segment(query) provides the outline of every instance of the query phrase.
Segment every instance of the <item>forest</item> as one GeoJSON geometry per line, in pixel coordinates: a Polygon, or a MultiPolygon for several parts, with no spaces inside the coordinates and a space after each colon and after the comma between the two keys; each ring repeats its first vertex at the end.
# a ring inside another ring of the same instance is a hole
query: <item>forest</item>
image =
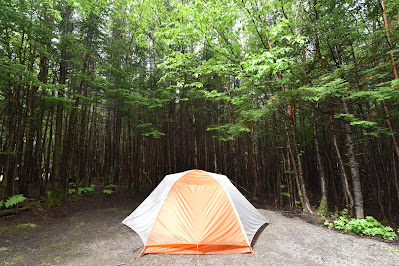
{"type": "Polygon", "coordinates": [[[399,147],[397,131],[399,127],[399,78],[397,61],[399,33],[399,2],[395,0],[262,0],[95,0],[0,0],[0,201],[18,193],[28,197],[67,197],[71,187],[78,193],[80,187],[115,185],[119,190],[134,191],[156,186],[166,174],[196,169],[225,174],[250,199],[262,200],[278,208],[299,208],[311,213],[320,213],[347,208],[350,215],[359,219],[371,214],[378,219],[399,220],[399,147]]]}

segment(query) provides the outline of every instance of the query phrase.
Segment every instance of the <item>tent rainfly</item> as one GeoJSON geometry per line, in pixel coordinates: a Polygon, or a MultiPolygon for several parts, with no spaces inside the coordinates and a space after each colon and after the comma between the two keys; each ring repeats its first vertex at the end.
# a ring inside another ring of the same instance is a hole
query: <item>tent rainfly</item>
{"type": "Polygon", "coordinates": [[[167,175],[153,191],[122,223],[133,229],[141,238],[144,244],[144,248],[140,255],[152,253],[179,254],[224,254],[253,252],[251,246],[252,239],[257,231],[267,220],[239,191],[226,176],[199,170],[192,170],[184,172],[167,175]]]}

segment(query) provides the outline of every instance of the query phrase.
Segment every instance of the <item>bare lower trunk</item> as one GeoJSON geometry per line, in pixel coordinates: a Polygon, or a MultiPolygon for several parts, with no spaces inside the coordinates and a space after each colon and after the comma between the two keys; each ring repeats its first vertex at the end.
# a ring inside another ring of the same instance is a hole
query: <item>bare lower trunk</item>
{"type": "MultiPolygon", "coordinates": [[[[349,159],[349,165],[351,173],[354,196],[355,210],[355,214],[357,219],[364,219],[363,199],[361,185],[360,175],[358,165],[356,158],[355,148],[353,138],[352,130],[349,121],[345,121],[345,130],[347,145],[347,155],[349,159]]],[[[349,114],[348,107],[343,95],[342,97],[342,102],[345,114],[349,114]]]]}
{"type": "Polygon", "coordinates": [[[346,204],[348,205],[349,213],[352,213],[353,211],[354,202],[352,194],[350,190],[348,179],[345,169],[344,163],[337,141],[336,132],[335,132],[333,116],[334,115],[330,114],[331,130],[333,141],[337,156],[342,179],[343,188],[346,200],[346,204]]]}
{"type": "Polygon", "coordinates": [[[318,137],[317,133],[316,122],[314,111],[312,107],[311,114],[311,119],[313,131],[313,135],[315,144],[317,161],[317,166],[320,177],[321,199],[320,203],[319,212],[321,212],[325,213],[328,211],[327,198],[327,192],[326,177],[321,155],[320,150],[320,146],[318,137]]]}
{"type": "Polygon", "coordinates": [[[258,196],[258,192],[259,184],[258,177],[257,164],[255,148],[255,140],[254,127],[252,122],[251,127],[251,149],[250,147],[251,153],[251,160],[253,180],[253,192],[256,199],[258,196]]]}
{"type": "Polygon", "coordinates": [[[395,160],[395,158],[393,158],[393,167],[392,172],[393,170],[393,176],[396,190],[397,196],[397,200],[399,205],[399,183],[398,178],[396,165],[395,160]]]}
{"type": "Polygon", "coordinates": [[[279,153],[280,145],[280,131],[278,130],[276,114],[275,112],[273,115],[274,132],[275,142],[275,154],[277,162],[277,166],[276,171],[277,171],[276,175],[277,175],[276,185],[278,196],[279,204],[281,208],[283,205],[283,201],[281,191],[282,193],[282,176],[281,172],[280,151],[279,153]]]}
{"type": "Polygon", "coordinates": [[[388,127],[388,129],[391,133],[392,145],[393,143],[395,153],[398,159],[399,157],[399,147],[397,139],[395,133],[394,129],[391,122],[390,115],[386,100],[384,99],[382,102],[382,104],[384,112],[385,119],[388,127]]]}
{"type": "Polygon", "coordinates": [[[16,123],[16,116],[15,114],[11,112],[10,115],[8,139],[6,163],[4,172],[3,187],[3,194],[1,200],[3,200],[12,193],[12,190],[13,180],[15,180],[13,173],[12,165],[12,161],[13,161],[15,157],[14,150],[15,141],[16,123]]]}
{"type": "Polygon", "coordinates": [[[192,103],[192,99],[188,102],[190,103],[186,102],[186,110],[188,118],[193,128],[193,132],[194,148],[194,163],[195,169],[198,169],[198,146],[197,133],[196,118],[194,108],[194,104],[192,103]],[[190,106],[188,105],[189,103],[190,105],[190,106]]]}
{"type": "Polygon", "coordinates": [[[288,106],[289,110],[291,131],[292,139],[292,149],[294,160],[295,164],[296,162],[297,171],[299,186],[299,190],[301,191],[303,203],[303,208],[307,211],[313,214],[315,213],[311,206],[309,198],[306,190],[305,183],[303,175],[303,168],[300,155],[298,148],[296,133],[296,126],[295,107],[292,106],[288,106]]]}

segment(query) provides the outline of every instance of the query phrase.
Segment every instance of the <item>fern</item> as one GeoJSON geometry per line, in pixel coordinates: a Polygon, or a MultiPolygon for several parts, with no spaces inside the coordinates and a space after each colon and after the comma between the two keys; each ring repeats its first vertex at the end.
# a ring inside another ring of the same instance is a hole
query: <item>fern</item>
{"type": "Polygon", "coordinates": [[[103,193],[110,195],[114,192],[111,190],[109,190],[105,189],[104,191],[103,189],[103,193]]]}
{"type": "Polygon", "coordinates": [[[5,207],[8,208],[12,206],[17,205],[27,199],[27,198],[22,195],[24,194],[17,194],[19,195],[15,195],[9,198],[5,203],[5,207]]]}

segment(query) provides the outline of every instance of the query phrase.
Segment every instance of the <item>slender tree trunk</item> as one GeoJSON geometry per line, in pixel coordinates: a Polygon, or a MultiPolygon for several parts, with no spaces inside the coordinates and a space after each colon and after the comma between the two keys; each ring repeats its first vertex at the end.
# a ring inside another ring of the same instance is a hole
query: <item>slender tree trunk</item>
{"type": "Polygon", "coordinates": [[[326,69],[321,53],[320,49],[320,45],[318,33],[317,22],[319,18],[317,7],[317,0],[313,0],[313,8],[315,17],[314,18],[314,24],[316,25],[315,30],[315,44],[316,54],[319,60],[324,74],[326,73],[326,69]]]}
{"type": "MultiPolygon", "coordinates": [[[[355,210],[355,214],[357,219],[363,219],[364,217],[363,200],[360,175],[358,165],[356,158],[355,148],[353,138],[352,130],[349,121],[345,121],[345,129],[347,145],[347,155],[349,159],[349,166],[351,171],[354,196],[355,210]]],[[[349,114],[348,107],[343,95],[341,98],[343,106],[344,112],[345,114],[349,114]]]]}
{"type": "Polygon", "coordinates": [[[393,168],[392,166],[393,169],[392,169],[394,181],[396,190],[397,198],[397,202],[399,205],[399,182],[397,173],[397,169],[395,159],[394,157],[392,160],[392,164],[393,168]]]}
{"type": "Polygon", "coordinates": [[[282,174],[280,168],[281,170],[280,151],[279,153],[280,145],[280,132],[279,128],[277,124],[277,120],[276,113],[273,113],[273,125],[275,140],[275,154],[277,162],[276,172],[277,177],[276,186],[278,194],[279,204],[280,207],[283,207],[282,189],[282,174]]]}
{"type": "Polygon", "coordinates": [[[391,122],[390,113],[387,104],[387,103],[385,99],[382,101],[382,105],[384,113],[386,124],[387,122],[388,129],[391,133],[392,145],[393,143],[395,153],[398,159],[399,159],[399,145],[396,136],[395,131],[391,122]]]}
{"type": "Polygon", "coordinates": [[[26,124],[25,144],[24,161],[21,184],[21,193],[28,196],[28,188],[30,180],[31,167],[33,147],[33,143],[34,139],[33,138],[32,119],[34,108],[35,97],[38,87],[33,87],[28,93],[27,97],[27,101],[26,124]]]}
{"type": "Polygon", "coordinates": [[[53,175],[51,174],[50,176],[50,162],[52,146],[53,131],[53,127],[54,107],[51,107],[50,111],[48,115],[47,120],[50,120],[49,132],[48,137],[49,135],[49,138],[47,142],[48,143],[47,148],[47,154],[45,158],[44,169],[45,182],[45,186],[46,186],[48,181],[52,184],[54,183],[52,179],[53,179],[53,175]]]}
{"type": "Polygon", "coordinates": [[[377,162],[375,155],[374,148],[371,142],[371,138],[369,141],[369,149],[371,157],[371,163],[376,181],[377,181],[377,189],[376,193],[379,206],[380,206],[380,211],[383,217],[385,218],[385,212],[383,204],[381,197],[381,179],[376,166],[376,160],[377,162]]]}
{"type": "Polygon", "coordinates": [[[16,155],[14,150],[15,146],[16,120],[17,120],[14,108],[10,108],[10,113],[9,111],[8,118],[9,122],[8,125],[7,150],[6,163],[5,165],[3,185],[3,191],[2,200],[3,200],[12,193],[12,186],[14,181],[13,180],[15,179],[13,173],[15,172],[12,168],[12,161],[15,160],[16,155]]]}
{"type": "Polygon", "coordinates": [[[255,143],[255,139],[254,126],[252,122],[250,127],[251,133],[251,144],[250,149],[251,155],[252,175],[253,175],[251,179],[253,180],[253,193],[256,199],[258,197],[259,183],[258,176],[258,172],[257,168],[258,168],[256,157],[255,143]]]}
{"type": "Polygon", "coordinates": [[[196,118],[194,109],[194,105],[192,101],[193,100],[190,100],[186,102],[186,109],[187,115],[193,130],[194,151],[194,165],[195,169],[198,169],[198,140],[197,131],[196,118]]]}
{"type": "Polygon", "coordinates": [[[328,211],[327,198],[327,191],[326,176],[324,168],[323,161],[321,156],[320,149],[319,139],[317,133],[316,120],[314,110],[312,106],[311,113],[311,120],[313,132],[313,136],[316,150],[317,164],[317,166],[320,178],[321,198],[319,210],[319,212],[325,213],[328,211]]]}
{"type": "Polygon", "coordinates": [[[309,200],[305,185],[305,183],[303,175],[303,168],[301,158],[298,147],[296,133],[296,125],[295,120],[296,122],[295,113],[295,108],[292,106],[290,106],[291,119],[290,120],[291,131],[292,139],[292,150],[294,159],[294,163],[296,161],[298,179],[300,188],[299,188],[301,192],[303,200],[303,204],[304,209],[313,214],[315,213],[313,209],[310,204],[310,200],[309,200]]]}
{"type": "Polygon", "coordinates": [[[216,141],[213,137],[212,141],[213,143],[213,164],[214,172],[217,173],[218,173],[217,155],[216,141]]]}
{"type": "Polygon", "coordinates": [[[393,49],[393,45],[391,37],[391,27],[388,18],[386,10],[385,0],[380,0],[381,5],[382,9],[382,15],[384,23],[385,32],[387,37],[387,42],[389,55],[391,63],[393,74],[395,79],[398,79],[399,77],[398,68],[396,64],[395,53],[394,55],[393,49]]]}
{"type": "Polygon", "coordinates": [[[342,179],[342,182],[346,203],[348,206],[349,213],[353,213],[354,202],[352,194],[350,190],[348,179],[345,169],[344,162],[338,145],[335,127],[334,124],[334,120],[333,115],[331,112],[330,114],[331,132],[333,140],[333,143],[336,151],[337,157],[342,179]]]}
{"type": "MultiPolygon", "coordinates": [[[[301,184],[299,178],[299,174],[297,166],[297,164],[293,149],[292,150],[293,144],[292,146],[291,141],[288,129],[286,127],[287,143],[288,152],[287,156],[288,170],[284,171],[287,172],[291,177],[292,173],[292,169],[295,177],[295,183],[297,187],[298,195],[302,206],[304,210],[306,208],[303,206],[306,206],[302,192],[301,184]]],[[[294,184],[291,178],[289,178],[288,185],[288,189],[290,197],[289,196],[290,201],[290,205],[292,208],[291,202],[294,201],[295,203],[295,199],[291,199],[294,198],[294,190],[292,186],[294,184]]]]}
{"type": "MultiPolygon", "coordinates": [[[[44,112],[45,104],[43,98],[40,101],[40,106],[39,115],[37,121],[38,121],[37,130],[36,153],[36,166],[37,170],[35,179],[39,182],[39,196],[43,195],[45,191],[44,186],[44,182],[42,174],[43,173],[42,169],[42,165],[43,153],[46,136],[42,134],[42,128],[44,116],[44,112]]],[[[40,55],[40,70],[38,79],[43,83],[47,83],[48,68],[47,57],[40,55]]],[[[45,133],[48,131],[46,129],[45,133]]],[[[47,122],[46,125],[47,128],[47,122]]]]}
{"type": "MultiPolygon", "coordinates": [[[[62,104],[57,104],[56,113],[55,138],[53,159],[52,180],[58,182],[61,186],[62,192],[63,194],[66,189],[65,185],[66,181],[61,178],[66,175],[62,174],[61,173],[62,143],[63,119],[63,114],[64,112],[62,104]]],[[[66,64],[67,56],[67,50],[64,45],[61,49],[61,54],[59,76],[59,84],[63,85],[66,84],[67,72],[67,62],[66,64]]],[[[70,23],[70,19],[72,12],[71,7],[66,4],[62,17],[63,18],[61,31],[64,39],[71,31],[70,23]]],[[[63,88],[58,91],[58,97],[63,98],[64,94],[63,88]]]]}

